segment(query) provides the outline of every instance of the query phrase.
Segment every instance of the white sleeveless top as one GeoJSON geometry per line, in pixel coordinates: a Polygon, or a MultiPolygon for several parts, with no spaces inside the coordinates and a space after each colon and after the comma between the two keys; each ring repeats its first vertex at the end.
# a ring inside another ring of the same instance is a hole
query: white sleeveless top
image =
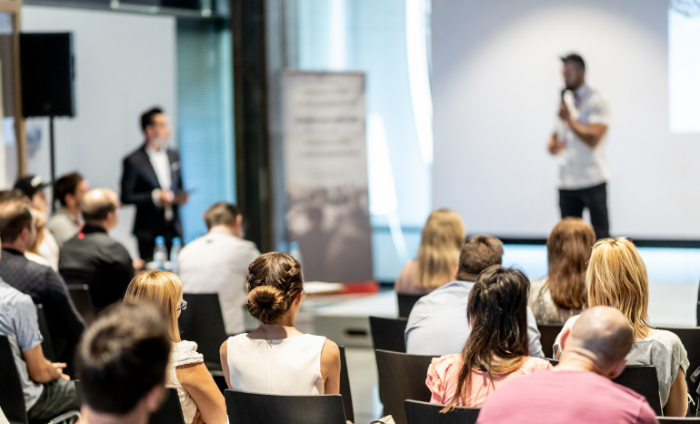
{"type": "Polygon", "coordinates": [[[321,354],[326,339],[325,337],[306,334],[284,339],[270,340],[249,338],[246,333],[229,338],[227,342],[227,362],[229,370],[231,386],[235,390],[267,394],[290,395],[324,395],[324,384],[321,372],[321,354]]]}
{"type": "Polygon", "coordinates": [[[203,363],[203,355],[197,352],[197,343],[189,341],[181,341],[177,343],[173,343],[173,347],[166,386],[170,388],[176,388],[179,398],[184,418],[186,424],[191,424],[198,409],[197,405],[188,393],[186,392],[177,378],[176,371],[176,367],[192,364],[203,363]]]}

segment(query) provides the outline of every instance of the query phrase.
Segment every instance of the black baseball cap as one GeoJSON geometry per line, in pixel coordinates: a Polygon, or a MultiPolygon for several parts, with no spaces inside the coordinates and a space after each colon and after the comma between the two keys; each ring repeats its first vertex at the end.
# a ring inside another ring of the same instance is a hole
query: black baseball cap
{"type": "Polygon", "coordinates": [[[561,61],[565,63],[570,62],[575,63],[585,70],[585,63],[582,57],[578,54],[574,53],[571,53],[565,56],[561,57],[560,56],[561,61]]]}
{"type": "Polygon", "coordinates": [[[17,189],[23,192],[23,194],[27,196],[31,199],[38,191],[43,189],[51,185],[51,183],[44,183],[40,175],[27,175],[19,179],[18,179],[14,186],[14,189],[17,189]]]}

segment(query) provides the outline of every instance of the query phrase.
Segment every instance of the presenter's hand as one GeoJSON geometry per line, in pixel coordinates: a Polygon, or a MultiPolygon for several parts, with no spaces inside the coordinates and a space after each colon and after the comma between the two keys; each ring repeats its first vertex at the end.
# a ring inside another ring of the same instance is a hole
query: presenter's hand
{"type": "Polygon", "coordinates": [[[162,189],[161,188],[159,197],[161,205],[172,205],[175,199],[174,193],[170,190],[166,190],[162,189]]]}
{"type": "Polygon", "coordinates": [[[568,108],[564,102],[560,102],[558,114],[561,120],[567,123],[569,123],[571,118],[571,115],[568,109],[568,108]]]}
{"type": "Polygon", "coordinates": [[[562,140],[561,141],[555,132],[552,136],[548,145],[548,150],[550,154],[555,155],[557,154],[566,147],[566,142],[562,140]]]}

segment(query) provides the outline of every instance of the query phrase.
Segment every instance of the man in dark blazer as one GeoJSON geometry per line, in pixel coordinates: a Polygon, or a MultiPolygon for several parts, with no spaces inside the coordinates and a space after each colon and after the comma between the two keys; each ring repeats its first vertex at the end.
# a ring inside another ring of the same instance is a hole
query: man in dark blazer
{"type": "Polygon", "coordinates": [[[140,255],[142,259],[148,261],[152,260],[156,236],[164,236],[168,253],[174,237],[182,237],[183,232],[178,208],[187,202],[188,196],[183,187],[179,154],[176,150],[168,149],[166,145],[170,135],[170,126],[167,117],[161,109],[154,108],[141,115],[141,127],[146,139],[144,145],[124,159],[121,186],[121,200],[123,204],[134,204],[137,208],[133,231],[138,241],[140,255]]]}

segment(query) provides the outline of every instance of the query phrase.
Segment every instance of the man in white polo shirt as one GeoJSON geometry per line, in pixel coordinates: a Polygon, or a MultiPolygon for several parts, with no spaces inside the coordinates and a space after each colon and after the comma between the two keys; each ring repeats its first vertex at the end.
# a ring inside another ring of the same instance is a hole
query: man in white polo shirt
{"type": "Polygon", "coordinates": [[[609,224],[607,204],[607,191],[606,184],[609,177],[609,173],[605,155],[606,135],[610,119],[610,108],[608,100],[599,92],[585,85],[585,62],[579,54],[570,54],[560,59],[563,63],[563,75],[566,88],[562,91],[558,114],[559,119],[548,146],[549,153],[558,157],[560,165],[559,180],[560,208],[562,217],[582,217],[584,208],[588,208],[597,239],[609,237],[609,224]]]}
{"type": "Polygon", "coordinates": [[[255,244],[242,238],[242,216],[235,205],[224,202],[217,202],[205,212],[204,217],[208,230],[207,234],[189,243],[183,248],[178,257],[179,274],[182,281],[184,293],[218,293],[227,333],[231,335],[244,332],[244,307],[247,297],[246,282],[248,267],[260,254],[255,244]]]}

